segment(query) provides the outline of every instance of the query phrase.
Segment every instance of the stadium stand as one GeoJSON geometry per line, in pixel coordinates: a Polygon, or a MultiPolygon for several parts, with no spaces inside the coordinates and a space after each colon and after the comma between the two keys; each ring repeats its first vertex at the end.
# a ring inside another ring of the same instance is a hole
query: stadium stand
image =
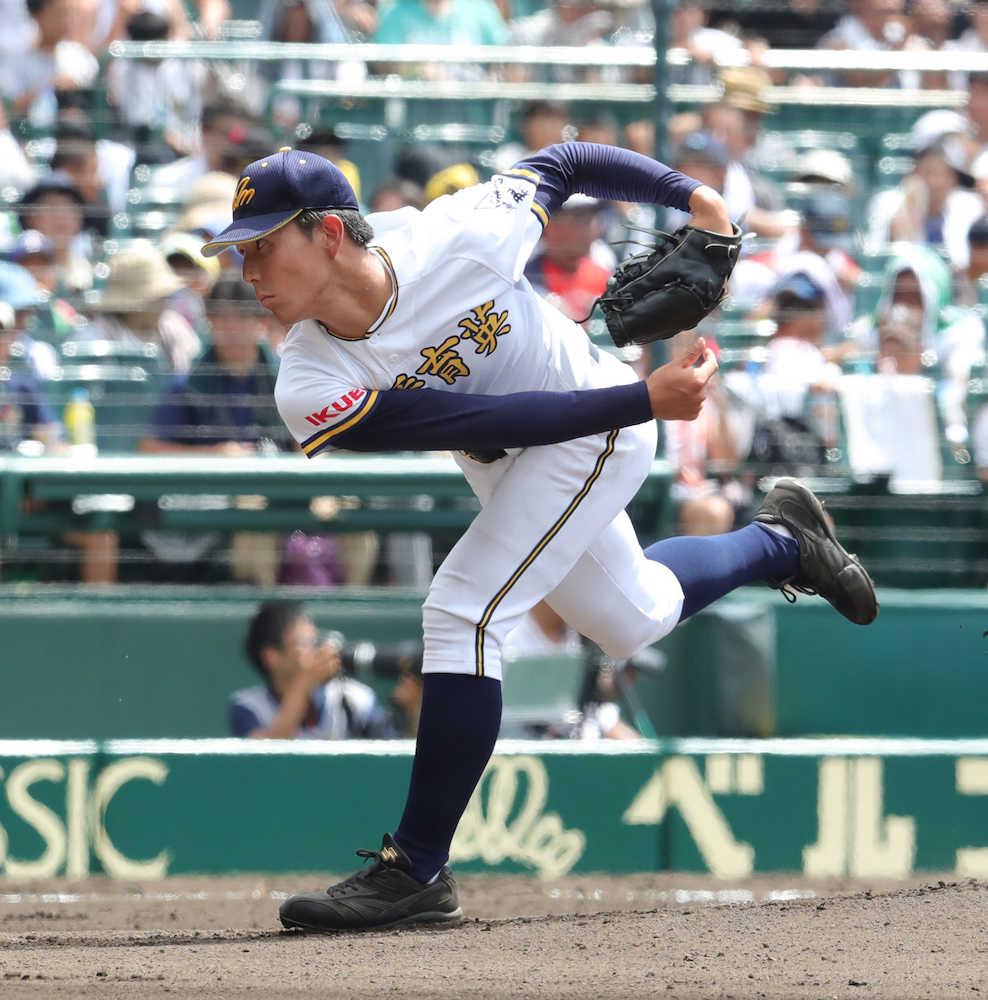
{"type": "MultiPolygon", "coordinates": [[[[137,343],[98,346],[77,333],[96,317],[111,259],[138,238],[160,242],[180,226],[197,239],[221,223],[222,197],[189,207],[190,185],[205,174],[234,174],[255,143],[296,144],[330,129],[334,155],[359,182],[364,203],[396,177],[424,185],[429,177],[400,178],[410,150],[430,149],[427,161],[436,171],[467,163],[481,178],[491,173],[498,149],[521,142],[520,117],[534,100],[560,103],[571,116],[563,138],[579,137],[578,124],[603,110],[625,143],[649,142],[652,122],[659,123],[649,151],[670,149],[681,121],[698,123],[723,96],[723,66],[759,63],[770,82],[757,98],[760,117],[749,167],[757,205],[785,211],[802,181],[794,181],[796,165],[814,150],[839,154],[850,169],[853,206],[863,214],[875,192],[895,188],[914,175],[914,124],[932,110],[966,115],[969,147],[981,141],[965,75],[985,72],[985,55],[976,51],[928,51],[919,46],[870,53],[868,79],[847,75],[861,68],[856,52],[835,48],[762,47],[720,11],[712,15],[741,41],[715,56],[704,83],[680,82],[696,51],[673,46],[657,62],[655,45],[668,35],[642,8],[608,8],[603,44],[459,46],[373,44],[373,31],[346,23],[349,42],[269,42],[260,3],[238,0],[216,38],[197,31],[195,9],[183,38],[172,31],[165,40],[110,39],[100,51],[96,81],[28,107],[7,96],[8,133],[38,177],[49,169],[58,122],[69,118],[91,130],[97,158],[71,176],[81,191],[89,175],[106,192],[123,147],[138,154],[127,173],[124,208],[87,222],[72,244],[93,266],[89,288],[67,285],[67,247],[56,248],[56,280],[43,293],[73,318],[56,333],[37,307],[17,311],[20,366],[33,364],[52,408],[60,416],[75,389],[86,388],[95,409],[95,470],[133,452],[167,383],[161,330],[139,332],[137,343]],[[218,145],[183,151],[168,130],[169,91],[163,88],[159,124],[129,130],[108,86],[116,67],[166,64],[203,74],[208,98],[226,99],[242,118],[223,123],[218,145]],[[270,82],[264,66],[289,66],[299,73],[270,82]],[[442,80],[431,79],[428,65],[461,68],[442,80]],[[286,97],[295,101],[297,121],[280,118],[286,97]],[[894,74],[897,87],[882,86],[881,73],[894,74]],[[317,63],[333,71],[313,75],[307,68],[317,63]],[[36,365],[48,344],[47,368],[36,365]]],[[[834,517],[872,564],[881,585],[985,585],[983,489],[964,441],[947,441],[937,412],[941,473],[937,481],[901,489],[886,476],[859,482],[849,462],[845,416],[835,407],[839,440],[811,472],[829,494],[834,517]]],[[[132,497],[133,512],[157,503],[156,520],[179,532],[232,531],[250,517],[234,508],[161,507],[160,497],[127,490],[127,477],[163,468],[159,456],[128,457],[127,471],[75,495],[52,495],[47,509],[31,511],[29,500],[54,488],[25,471],[38,447],[25,437],[18,457],[4,458],[5,579],[72,579],[71,559],[54,560],[48,569],[35,561],[37,553],[59,550],[58,528],[71,529],[83,508],[92,521],[98,493],[132,497]],[[17,532],[51,546],[31,550],[17,532]]],[[[764,372],[778,339],[775,319],[758,304],[729,299],[707,333],[719,343],[723,371],[764,372]]],[[[348,522],[349,510],[321,526],[340,532],[360,523],[378,531],[435,530],[433,561],[438,562],[470,508],[444,514],[442,500],[423,510],[421,485],[411,484],[399,506],[378,503],[377,514],[348,522]]],[[[840,275],[860,320],[880,307],[890,248],[862,247],[860,229],[850,247],[855,272],[840,275]]],[[[852,350],[825,343],[824,352],[845,375],[875,372],[876,345],[864,339],[852,350]]],[[[209,332],[200,305],[210,277],[199,275],[205,286],[184,289],[171,304],[208,348],[209,332]]],[[[23,187],[0,179],[0,244],[16,242],[23,187]]],[[[779,470],[743,457],[720,477],[743,483],[751,502],[779,470]]],[[[639,212],[608,208],[601,227],[604,241],[635,236],[630,226],[663,221],[639,212]]],[[[675,516],[655,492],[639,500],[640,528],[670,530],[675,516]]],[[[154,555],[124,546],[120,561],[128,573],[154,580],[154,555]]],[[[984,397],[983,361],[969,370],[964,411],[971,422],[984,397]]],[[[129,541],[138,536],[126,510],[103,510],[98,521],[115,525],[129,541]]],[[[749,258],[767,261],[782,236],[761,235],[749,244],[749,258]]],[[[943,379],[943,360],[930,355],[922,364],[933,384],[943,379]]],[[[983,317],[988,299],[983,281],[971,315],[983,317]]],[[[256,530],[291,521],[268,513],[256,530]]],[[[808,395],[800,418],[812,424],[814,403],[808,395]]],[[[191,491],[201,499],[210,489],[205,476],[191,491]]],[[[590,335],[602,342],[599,318],[587,324],[590,335]]],[[[281,334],[273,326],[267,333],[275,353],[281,334]]],[[[39,471],[61,461],[57,456],[39,460],[39,471]]],[[[378,564],[375,580],[387,581],[387,567],[378,564]]],[[[827,7],[835,24],[844,7],[827,7]]]]}

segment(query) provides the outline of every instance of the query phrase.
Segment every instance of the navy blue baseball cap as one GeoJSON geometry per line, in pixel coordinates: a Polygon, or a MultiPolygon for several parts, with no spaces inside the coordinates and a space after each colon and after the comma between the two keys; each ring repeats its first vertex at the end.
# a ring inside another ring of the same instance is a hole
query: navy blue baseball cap
{"type": "Polygon", "coordinates": [[[343,173],[331,162],[314,153],[283,147],[276,154],[254,161],[243,169],[234,194],[232,223],[201,248],[204,256],[214,256],[225,249],[262,238],[284,226],[306,209],[320,210],[343,209],[360,210],[357,197],[343,173]]]}
{"type": "Polygon", "coordinates": [[[676,152],[677,163],[704,163],[723,168],[729,164],[730,156],[725,146],[711,132],[697,131],[688,134],[682,140],[676,152]]]}
{"type": "Polygon", "coordinates": [[[781,297],[790,303],[795,299],[806,308],[811,308],[823,303],[825,296],[824,290],[807,272],[799,271],[782,277],[776,284],[773,290],[773,296],[777,299],[781,297]]]}

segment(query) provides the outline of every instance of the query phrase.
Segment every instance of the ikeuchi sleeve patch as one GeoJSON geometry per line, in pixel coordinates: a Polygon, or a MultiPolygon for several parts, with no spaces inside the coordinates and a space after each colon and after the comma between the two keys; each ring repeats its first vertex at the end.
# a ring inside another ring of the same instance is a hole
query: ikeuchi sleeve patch
{"type": "Polygon", "coordinates": [[[304,415],[303,420],[312,428],[319,428],[300,441],[302,448],[306,455],[311,456],[331,444],[334,438],[355,426],[369,414],[374,407],[379,394],[377,390],[355,388],[349,390],[324,406],[304,415]]]}
{"type": "Polygon", "coordinates": [[[287,366],[280,372],[275,394],[277,406],[282,419],[305,454],[310,456],[330,445],[335,437],[358,423],[368,415],[373,408],[378,395],[377,391],[365,387],[342,384],[336,380],[312,378],[296,380],[289,378],[287,366]]]}

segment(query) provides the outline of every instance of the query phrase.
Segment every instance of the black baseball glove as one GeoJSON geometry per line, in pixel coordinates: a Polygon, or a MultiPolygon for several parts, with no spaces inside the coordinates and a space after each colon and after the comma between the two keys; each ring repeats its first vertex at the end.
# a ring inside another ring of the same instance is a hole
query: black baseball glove
{"type": "Polygon", "coordinates": [[[606,291],[598,300],[610,335],[618,347],[667,339],[681,331],[693,328],[716,307],[726,293],[727,282],[739,256],[742,237],[740,228],[734,224],[734,234],[727,236],[687,226],[672,234],[656,231],[657,243],[653,249],[630,257],[621,263],[608,281],[606,291]]]}

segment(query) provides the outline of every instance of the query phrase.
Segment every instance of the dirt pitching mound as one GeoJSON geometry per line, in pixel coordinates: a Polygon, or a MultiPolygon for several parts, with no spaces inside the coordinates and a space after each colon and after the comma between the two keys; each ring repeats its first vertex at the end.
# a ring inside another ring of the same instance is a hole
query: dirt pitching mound
{"type": "Polygon", "coordinates": [[[464,875],[459,881],[466,919],[454,928],[320,936],[280,931],[276,907],[288,893],[329,883],[327,876],[182,878],[138,885],[100,880],[22,884],[0,881],[0,995],[12,998],[284,998],[545,998],[659,997],[668,998],[885,998],[895,1000],[988,997],[988,883],[926,876],[894,884],[816,881],[775,875],[732,884],[695,875],[662,873],[634,876],[580,876],[549,883],[521,877],[464,875]]]}

